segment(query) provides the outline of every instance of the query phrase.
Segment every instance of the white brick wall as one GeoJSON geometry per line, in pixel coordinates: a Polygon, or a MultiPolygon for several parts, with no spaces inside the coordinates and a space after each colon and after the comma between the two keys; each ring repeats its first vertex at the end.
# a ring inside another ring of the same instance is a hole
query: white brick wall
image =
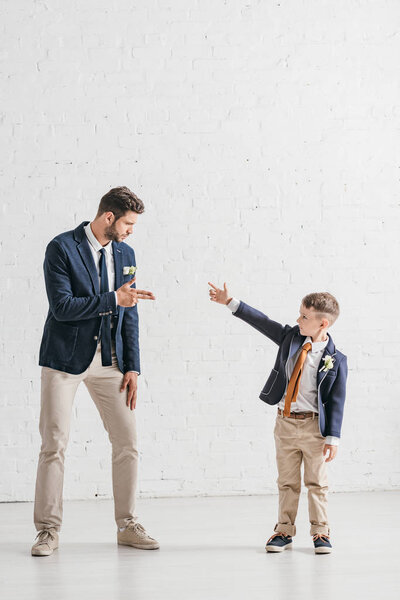
{"type": "MultiPolygon", "coordinates": [[[[309,291],[330,290],[340,299],[343,314],[332,331],[337,344],[349,357],[348,402],[339,456],[330,469],[335,490],[389,489],[399,487],[399,281],[396,260],[399,255],[399,100],[400,6],[398,1],[319,0],[261,1],[184,0],[18,1],[2,3],[2,129],[1,334],[0,500],[32,500],[39,442],[38,427],[40,380],[38,352],[47,306],[42,273],[43,251],[51,237],[93,217],[101,194],[114,185],[128,185],[143,198],[146,208],[131,242],[138,256],[138,282],[157,293],[156,304],[140,303],[143,371],[138,408],[141,456],[140,489],[143,495],[262,493],[276,490],[272,431],[275,411],[257,399],[277,349],[266,339],[208,300],[207,281],[229,282],[232,293],[285,322],[294,323],[301,297],[309,291]]],[[[80,498],[111,495],[110,448],[92,402],[83,386],[77,395],[66,467],[65,497],[80,498]]]]}

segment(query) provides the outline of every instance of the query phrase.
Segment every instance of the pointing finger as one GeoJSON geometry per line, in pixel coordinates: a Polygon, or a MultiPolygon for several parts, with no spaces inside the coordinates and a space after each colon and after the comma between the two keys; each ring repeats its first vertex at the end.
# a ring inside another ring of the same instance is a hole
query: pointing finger
{"type": "Polygon", "coordinates": [[[150,291],[142,290],[136,290],[136,296],[141,299],[153,299],[154,301],[155,297],[154,294],[150,291]]]}

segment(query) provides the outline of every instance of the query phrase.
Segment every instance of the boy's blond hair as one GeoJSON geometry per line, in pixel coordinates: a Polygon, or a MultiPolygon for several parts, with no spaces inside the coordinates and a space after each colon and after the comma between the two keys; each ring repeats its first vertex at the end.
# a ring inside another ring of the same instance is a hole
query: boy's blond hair
{"type": "Polygon", "coordinates": [[[310,293],[303,298],[302,303],[306,309],[312,308],[323,318],[327,318],[331,326],[336,320],[340,313],[339,303],[333,295],[327,292],[321,292],[319,293],[310,293]]]}

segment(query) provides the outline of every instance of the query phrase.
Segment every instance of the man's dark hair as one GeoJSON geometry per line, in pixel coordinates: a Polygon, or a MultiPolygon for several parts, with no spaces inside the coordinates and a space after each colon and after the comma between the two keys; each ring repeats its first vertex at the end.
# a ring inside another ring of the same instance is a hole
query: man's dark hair
{"type": "Polygon", "coordinates": [[[115,216],[115,220],[117,220],[123,216],[127,211],[132,211],[138,214],[142,214],[144,211],[144,204],[134,193],[125,186],[113,188],[102,197],[98,208],[97,217],[107,212],[113,212],[115,216]]]}

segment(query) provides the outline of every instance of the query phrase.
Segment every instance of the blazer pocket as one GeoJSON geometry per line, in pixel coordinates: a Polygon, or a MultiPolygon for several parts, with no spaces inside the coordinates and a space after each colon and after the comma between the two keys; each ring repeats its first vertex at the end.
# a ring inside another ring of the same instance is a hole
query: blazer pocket
{"type": "Polygon", "coordinates": [[[56,322],[52,322],[49,326],[48,352],[54,360],[63,363],[68,363],[72,358],[76,348],[79,328],[56,322]]]}
{"type": "Polygon", "coordinates": [[[274,386],[278,376],[279,371],[274,369],[273,368],[266,382],[262,391],[263,394],[268,395],[271,391],[274,386]]]}

